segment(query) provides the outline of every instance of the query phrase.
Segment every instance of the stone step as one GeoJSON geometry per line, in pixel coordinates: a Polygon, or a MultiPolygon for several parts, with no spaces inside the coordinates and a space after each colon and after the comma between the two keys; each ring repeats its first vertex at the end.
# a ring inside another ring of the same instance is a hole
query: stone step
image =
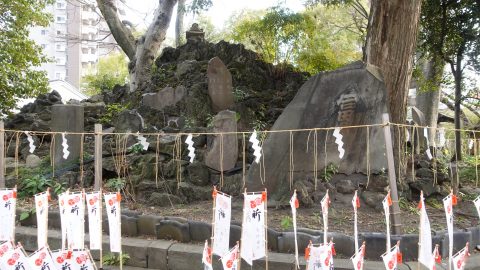
{"type": "MultiPolygon", "coordinates": [[[[201,262],[201,258],[203,250],[203,246],[199,244],[190,244],[178,243],[173,241],[132,238],[127,237],[122,239],[123,252],[130,255],[130,259],[123,268],[128,270],[153,269],[172,270],[203,269],[201,262]]],[[[36,249],[37,243],[37,232],[36,228],[26,227],[19,226],[16,230],[16,241],[21,243],[28,252],[32,252],[36,249]]],[[[268,252],[269,269],[282,270],[289,270],[294,269],[294,254],[268,252]]],[[[61,245],[61,235],[59,231],[53,230],[49,230],[48,242],[52,250],[59,249],[61,245]]],[[[350,259],[334,258],[335,270],[349,270],[353,268],[350,259]]],[[[480,263],[480,254],[472,254],[467,263],[466,270],[470,270],[479,269],[480,263]]],[[[264,259],[255,261],[252,268],[242,260],[242,269],[250,269],[261,270],[266,269],[264,259]]],[[[364,270],[373,270],[384,269],[383,263],[378,261],[367,261],[364,270]]],[[[410,262],[399,267],[399,270],[417,269],[417,262],[410,262]]],[[[103,243],[104,254],[107,254],[109,249],[109,241],[108,236],[103,236],[103,243]]],[[[214,256],[214,269],[222,269],[218,256],[214,256]]],[[[98,251],[92,251],[92,255],[95,260],[99,261],[99,255],[98,251]]],[[[305,266],[305,261],[302,255],[300,262],[303,270],[305,266]]],[[[105,266],[104,269],[118,269],[118,266],[105,266]]],[[[444,261],[443,266],[437,266],[437,270],[442,270],[446,269],[444,261]]],[[[85,238],[86,245],[88,246],[89,235],[86,233],[85,238]]]]}

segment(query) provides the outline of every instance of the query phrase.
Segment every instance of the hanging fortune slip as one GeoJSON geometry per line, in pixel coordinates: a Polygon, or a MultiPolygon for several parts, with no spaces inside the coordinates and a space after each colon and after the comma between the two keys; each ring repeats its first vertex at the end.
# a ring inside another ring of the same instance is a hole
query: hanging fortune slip
{"type": "Polygon", "coordinates": [[[250,265],[252,265],[254,260],[260,259],[266,256],[266,236],[265,232],[266,206],[267,194],[266,191],[259,193],[244,193],[244,206],[243,213],[242,234],[241,241],[242,243],[240,252],[243,259],[250,265]]]}
{"type": "Polygon", "coordinates": [[[142,146],[142,148],[144,151],[148,150],[149,144],[147,141],[146,137],[143,136],[138,133],[137,132],[137,136],[138,144],[142,146]]]}
{"type": "Polygon", "coordinates": [[[335,142],[337,145],[338,146],[339,158],[342,159],[345,153],[345,151],[343,147],[344,144],[342,140],[343,139],[343,135],[340,134],[340,132],[341,128],[338,128],[338,127],[334,129],[333,135],[336,139],[335,138],[335,142]]]}
{"type": "Polygon", "coordinates": [[[193,139],[192,134],[189,134],[186,139],[185,142],[188,146],[188,151],[189,151],[188,155],[190,158],[190,163],[193,163],[195,156],[195,151],[193,139]]]}
{"type": "Polygon", "coordinates": [[[29,142],[29,152],[32,153],[35,151],[36,147],[34,143],[34,141],[32,137],[29,132],[25,131],[27,132],[23,132],[25,133],[27,137],[27,141],[29,142]]]}
{"type": "Polygon", "coordinates": [[[255,162],[258,163],[260,162],[261,152],[261,148],[259,144],[260,142],[257,138],[257,133],[254,129],[254,131],[251,136],[249,140],[252,144],[252,148],[254,149],[255,162]]]}
{"type": "Polygon", "coordinates": [[[64,133],[62,133],[62,139],[63,155],[63,159],[67,159],[70,153],[68,150],[69,146],[68,147],[68,142],[66,136],[66,134],[64,133]]]}

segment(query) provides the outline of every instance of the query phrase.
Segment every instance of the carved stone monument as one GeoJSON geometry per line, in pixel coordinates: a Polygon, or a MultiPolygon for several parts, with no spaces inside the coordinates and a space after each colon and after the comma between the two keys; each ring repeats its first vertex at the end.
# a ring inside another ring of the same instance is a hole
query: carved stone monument
{"type": "Polygon", "coordinates": [[[185,88],[181,85],[174,88],[170,87],[166,87],[157,93],[149,93],[143,94],[142,99],[142,104],[153,109],[159,110],[163,110],[166,106],[172,106],[184,98],[187,92],[185,88]]]}
{"type": "MultiPolygon", "coordinates": [[[[271,195],[288,193],[289,171],[293,169],[294,182],[297,178],[302,180],[312,176],[316,158],[318,176],[322,172],[325,166],[331,163],[337,165],[340,173],[348,174],[357,173],[365,173],[367,169],[367,156],[366,145],[368,140],[370,149],[368,154],[372,172],[379,171],[386,167],[385,148],[385,142],[382,127],[369,127],[367,136],[367,128],[345,128],[340,130],[343,139],[345,154],[341,160],[333,135],[333,130],[317,130],[316,137],[313,131],[292,132],[291,137],[289,132],[270,133],[263,145],[265,177],[265,186],[261,185],[259,164],[253,163],[248,174],[248,190],[255,191],[267,187],[271,195]],[[292,140],[293,153],[290,153],[290,145],[292,140]],[[293,166],[289,163],[293,154],[293,166]],[[317,138],[316,145],[313,141],[317,138]]],[[[386,89],[379,73],[374,67],[367,66],[360,61],[335,71],[321,73],[313,77],[302,86],[295,97],[285,109],[273,126],[272,130],[284,130],[335,127],[376,124],[382,124],[382,114],[386,112],[386,89]]]]}
{"type": "Polygon", "coordinates": [[[207,72],[208,82],[208,91],[210,98],[212,102],[212,107],[213,111],[217,112],[228,109],[234,105],[234,101],[232,81],[232,77],[226,66],[224,64],[218,57],[214,57],[209,61],[208,66],[207,72]]]}
{"type": "MultiPolygon", "coordinates": [[[[238,158],[238,142],[237,137],[234,133],[233,135],[215,135],[213,140],[208,144],[208,148],[205,157],[205,164],[209,167],[218,171],[227,171],[235,167],[235,164],[238,158]]],[[[218,133],[221,132],[237,132],[236,112],[226,110],[220,112],[214,117],[213,122],[214,127],[212,131],[218,133]]]]}
{"type": "MultiPolygon", "coordinates": [[[[416,128],[411,128],[409,131],[411,135],[411,141],[413,137],[413,142],[415,149],[415,154],[419,154],[421,149],[425,148],[426,141],[424,136],[424,132],[423,128],[419,128],[415,127],[416,128]]],[[[426,126],[426,123],[424,115],[422,111],[415,107],[411,108],[412,117],[413,121],[416,126],[426,126]]]]}
{"type": "MultiPolygon", "coordinates": [[[[68,132],[79,133],[84,132],[84,110],[83,106],[75,105],[67,105],[59,104],[52,106],[52,112],[51,129],[55,132],[68,132]]],[[[68,146],[68,150],[70,153],[67,159],[63,159],[62,135],[58,134],[55,138],[54,159],[56,168],[60,168],[66,164],[70,164],[78,161],[80,157],[81,141],[82,135],[66,135],[68,146]]]]}

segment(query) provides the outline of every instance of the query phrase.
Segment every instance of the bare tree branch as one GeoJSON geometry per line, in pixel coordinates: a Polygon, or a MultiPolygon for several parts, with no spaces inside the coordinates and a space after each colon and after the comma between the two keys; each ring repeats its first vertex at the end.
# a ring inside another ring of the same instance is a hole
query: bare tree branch
{"type": "Polygon", "coordinates": [[[131,32],[129,28],[124,25],[117,15],[117,8],[113,0],[97,0],[97,3],[100,10],[108,25],[111,32],[119,46],[120,46],[130,60],[134,60],[135,58],[136,45],[135,44],[135,39],[131,32]]]}

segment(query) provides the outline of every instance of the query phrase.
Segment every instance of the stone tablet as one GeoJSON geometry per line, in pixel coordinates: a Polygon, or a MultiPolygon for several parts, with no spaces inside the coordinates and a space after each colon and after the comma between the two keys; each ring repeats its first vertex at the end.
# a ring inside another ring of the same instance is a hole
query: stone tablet
{"type": "Polygon", "coordinates": [[[208,91],[210,98],[212,102],[212,108],[214,112],[217,112],[228,109],[234,105],[234,100],[232,82],[232,77],[226,66],[224,64],[218,57],[214,57],[209,61],[208,66],[207,74],[208,80],[208,91]]]}
{"type": "MultiPolygon", "coordinates": [[[[295,97],[285,109],[273,126],[272,130],[283,130],[317,128],[350,126],[382,123],[382,114],[386,112],[386,88],[376,68],[368,67],[361,62],[357,62],[339,70],[321,73],[313,77],[302,86],[295,97]]],[[[335,139],[332,135],[333,131],[317,130],[317,145],[314,144],[315,135],[313,131],[292,132],[293,150],[293,167],[290,164],[290,132],[270,133],[263,145],[265,186],[261,184],[260,164],[253,163],[248,172],[248,190],[257,191],[267,187],[270,194],[279,195],[289,193],[289,173],[292,167],[294,181],[312,177],[316,159],[318,176],[323,172],[325,165],[334,164],[338,167],[340,173],[348,174],[357,173],[365,173],[367,169],[367,154],[366,150],[367,136],[367,128],[346,128],[339,131],[343,137],[345,156],[340,160],[335,139]],[[315,158],[313,149],[316,145],[317,151],[315,158]]],[[[369,154],[372,173],[386,168],[385,145],[382,127],[370,127],[368,140],[370,149],[369,154]]]]}
{"type": "MultiPolygon", "coordinates": [[[[83,106],[75,105],[65,105],[52,105],[52,114],[51,129],[55,132],[69,132],[80,133],[84,132],[84,110],[83,106]]],[[[77,162],[80,158],[81,141],[82,137],[81,135],[66,135],[68,146],[68,150],[70,153],[67,159],[63,159],[63,153],[62,138],[61,133],[55,136],[54,160],[56,168],[60,168],[65,165],[77,162]]]]}
{"type": "MultiPolygon", "coordinates": [[[[238,142],[237,137],[234,133],[233,135],[214,135],[214,139],[208,146],[205,158],[205,164],[209,167],[220,172],[222,170],[221,161],[223,161],[223,171],[227,171],[234,168],[238,157],[238,142]],[[223,138],[223,156],[222,158],[221,144],[223,138]]],[[[213,132],[219,133],[220,132],[237,132],[236,112],[226,110],[220,112],[214,117],[213,122],[214,127],[213,132]]]]}

